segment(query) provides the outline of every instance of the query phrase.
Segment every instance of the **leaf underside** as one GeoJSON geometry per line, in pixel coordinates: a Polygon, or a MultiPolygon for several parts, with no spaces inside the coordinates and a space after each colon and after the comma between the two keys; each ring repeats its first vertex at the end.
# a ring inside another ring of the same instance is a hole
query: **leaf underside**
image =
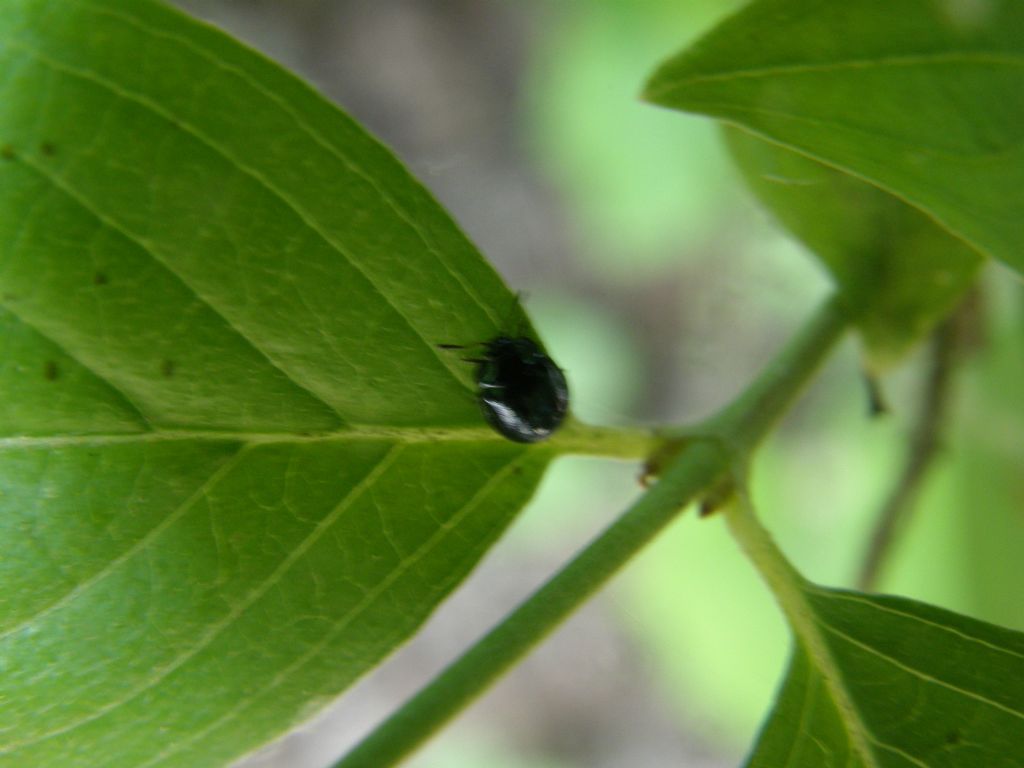
{"type": "Polygon", "coordinates": [[[150,442],[81,439],[70,445],[4,449],[4,532],[0,554],[5,592],[0,642],[3,663],[0,765],[218,765],[261,743],[324,704],[408,636],[475,563],[531,492],[520,479],[539,474],[544,459],[502,443],[403,444],[380,440],[241,443],[153,438],[150,442]]]}
{"type": "Polygon", "coordinates": [[[750,768],[1018,768],[1024,764],[1024,635],[904,598],[873,596],[810,586],[804,591],[817,630],[824,641],[823,651],[809,651],[809,645],[799,641],[777,701],[747,764],[750,768]]]}
{"type": "Polygon", "coordinates": [[[437,344],[471,344],[528,324],[514,297],[440,208],[387,151],[307,86],[220,33],[147,0],[8,0],[0,10],[0,472],[0,765],[202,766],[224,764],[308,717],[407,638],[474,565],[529,497],[553,452],[505,442],[485,426],[476,403],[472,366],[437,344]]]}
{"type": "Polygon", "coordinates": [[[835,282],[857,324],[866,347],[869,365],[876,372],[895,362],[948,313],[973,283],[983,260],[981,255],[915,208],[869,184],[821,164],[795,152],[732,127],[724,127],[726,142],[749,186],[770,211],[820,259],[835,282]]]}
{"type": "Polygon", "coordinates": [[[719,118],[877,186],[916,207],[983,254],[999,258],[1018,271],[1024,271],[1024,230],[1019,221],[1024,199],[1024,3],[1006,1],[956,3],[937,0],[906,0],[896,4],[883,0],[756,0],[712,31],[690,49],[665,63],[649,81],[645,95],[653,103],[719,118]]]}

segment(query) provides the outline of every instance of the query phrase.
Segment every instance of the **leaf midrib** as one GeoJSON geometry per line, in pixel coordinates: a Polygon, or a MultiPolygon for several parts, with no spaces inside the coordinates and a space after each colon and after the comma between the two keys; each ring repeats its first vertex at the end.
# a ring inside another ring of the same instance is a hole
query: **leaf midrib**
{"type": "Polygon", "coordinates": [[[843,726],[851,740],[854,750],[864,762],[865,768],[881,768],[870,745],[876,741],[860,714],[845,683],[842,671],[836,662],[820,630],[817,617],[803,593],[803,588],[794,572],[794,578],[785,589],[776,589],[776,595],[788,618],[795,634],[803,644],[811,665],[811,674],[820,673],[827,690],[837,709],[843,726]]]}
{"type": "Polygon", "coordinates": [[[827,692],[835,705],[840,721],[850,740],[852,751],[858,755],[866,768],[882,768],[870,745],[875,741],[861,716],[845,683],[842,671],[828,647],[806,593],[810,585],[792,566],[775,543],[757,520],[751,503],[744,490],[726,514],[727,522],[774,594],[796,638],[795,654],[803,652],[807,655],[808,675],[819,674],[827,692]]]}
{"type": "Polygon", "coordinates": [[[337,442],[383,440],[402,443],[421,443],[508,442],[488,426],[415,427],[411,426],[349,425],[341,429],[329,432],[255,432],[215,430],[161,429],[149,431],[31,436],[27,435],[0,436],[0,451],[23,449],[44,449],[121,444],[203,441],[214,442],[234,442],[248,444],[328,443],[337,442]]]}

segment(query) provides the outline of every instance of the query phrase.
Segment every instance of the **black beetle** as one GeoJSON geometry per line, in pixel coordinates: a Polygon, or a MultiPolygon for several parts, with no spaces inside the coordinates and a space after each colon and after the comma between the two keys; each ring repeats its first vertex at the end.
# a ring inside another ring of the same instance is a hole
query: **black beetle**
{"type": "Polygon", "coordinates": [[[485,419],[498,433],[515,442],[532,443],[546,439],[559,427],[567,414],[569,397],[567,384],[563,373],[535,342],[525,337],[514,338],[499,336],[484,344],[485,352],[481,359],[476,360],[479,401],[485,419]]]}

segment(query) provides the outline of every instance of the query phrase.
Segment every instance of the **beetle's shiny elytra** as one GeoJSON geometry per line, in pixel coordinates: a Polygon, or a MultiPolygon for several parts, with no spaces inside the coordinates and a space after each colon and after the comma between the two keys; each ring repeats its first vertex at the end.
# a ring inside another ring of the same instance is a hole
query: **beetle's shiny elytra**
{"type": "Polygon", "coordinates": [[[478,362],[477,378],[480,405],[485,419],[501,435],[514,442],[531,443],[546,439],[560,426],[568,410],[568,387],[563,373],[535,342],[525,337],[515,338],[500,336],[484,344],[485,353],[478,362]]]}

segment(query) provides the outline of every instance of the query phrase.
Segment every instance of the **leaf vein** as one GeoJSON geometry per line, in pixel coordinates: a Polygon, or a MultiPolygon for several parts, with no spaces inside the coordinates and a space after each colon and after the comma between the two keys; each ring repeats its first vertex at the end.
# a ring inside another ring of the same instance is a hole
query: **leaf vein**
{"type": "Polygon", "coordinates": [[[134,687],[123,696],[95,710],[88,715],[65,725],[58,729],[38,735],[29,740],[11,745],[8,750],[22,749],[72,731],[77,728],[94,721],[127,704],[158,684],[207,648],[250,607],[278,583],[280,577],[292,567],[350,507],[394,462],[404,446],[396,445],[391,448],[360,482],[353,486],[337,504],[267,577],[221,619],[210,625],[193,646],[166,664],[156,669],[156,673],[134,687]]]}
{"type": "Polygon", "coordinates": [[[848,70],[860,70],[938,65],[978,64],[988,66],[1019,68],[1024,66],[1024,57],[1010,53],[992,53],[980,51],[956,51],[936,53],[916,53],[865,59],[851,59],[817,63],[784,64],[704,74],[693,75],[649,89],[648,96],[654,100],[682,90],[691,84],[747,79],[771,78],[791,74],[827,74],[848,70]]]}
{"type": "MultiPolygon", "coordinates": [[[[60,350],[65,355],[106,385],[124,401],[141,423],[144,428],[141,433],[156,431],[154,427],[140,408],[126,392],[109,378],[79,356],[73,353],[53,337],[16,310],[10,303],[0,301],[0,305],[20,322],[60,350]]],[[[0,437],[0,447],[4,439],[0,437]]],[[[126,432],[126,436],[134,434],[126,432]]]]}
{"type": "MultiPolygon", "coordinates": [[[[141,552],[158,536],[176,522],[228,472],[236,466],[250,446],[242,444],[232,456],[213,470],[210,474],[187,499],[129,548],[108,562],[104,567],[63,595],[32,615],[0,633],[0,641],[4,640],[68,604],[75,599],[98,584],[122,564],[141,552]]],[[[10,750],[0,750],[0,754],[10,750]]]]}
{"type": "Polygon", "coordinates": [[[76,204],[99,223],[133,243],[176,279],[233,332],[239,339],[263,358],[299,390],[308,394],[337,416],[341,423],[345,423],[346,419],[342,414],[322,397],[301,383],[257,344],[254,340],[203,296],[180,274],[171,268],[168,262],[158,256],[157,250],[144,240],[124,228],[113,219],[94,207],[75,189],[63,178],[49,172],[35,163],[24,161],[25,165],[34,171],[54,188],[76,204]]]}
{"type": "Polygon", "coordinates": [[[880,740],[874,737],[869,734],[869,737],[875,746],[898,755],[908,762],[920,768],[932,768],[929,764],[924,762],[901,750],[894,746],[880,740]]]}
{"type": "Polygon", "coordinates": [[[1002,704],[976,692],[965,689],[948,682],[932,676],[918,669],[911,667],[868,644],[859,640],[832,626],[819,617],[816,620],[825,630],[875,656],[904,672],[923,681],[937,685],[1007,713],[1017,718],[1024,720],[1024,713],[1002,704]]]}
{"type": "Polygon", "coordinates": [[[236,76],[256,91],[269,99],[294,121],[296,125],[316,143],[367,183],[405,224],[409,227],[428,250],[495,324],[500,325],[501,319],[495,315],[490,305],[478,296],[472,283],[466,280],[459,270],[454,269],[445,257],[443,251],[436,246],[405,208],[401,205],[378,184],[375,179],[350,157],[304,121],[285,99],[253,78],[242,68],[229,65],[203,47],[184,37],[156,28],[144,23],[136,17],[84,2],[79,3],[97,15],[111,17],[130,25],[152,38],[168,40],[194,52],[216,68],[236,76]]]}
{"type": "MultiPolygon", "coordinates": [[[[400,308],[377,284],[355,258],[324,231],[305,211],[302,207],[261,173],[232,155],[230,151],[184,119],[178,118],[145,96],[131,92],[92,71],[73,66],[55,59],[17,40],[8,39],[8,43],[33,57],[42,64],[58,72],[93,84],[115,97],[136,105],[167,123],[170,127],[181,130],[221,157],[242,174],[250,178],[295,214],[301,222],[325,244],[340,256],[374,288],[376,293],[395,314],[423,343],[458,382],[462,387],[463,379],[459,376],[456,362],[443,355],[436,345],[430,342],[408,316],[400,308]]],[[[147,246],[145,251],[156,259],[156,253],[147,246]]],[[[134,242],[145,243],[143,238],[133,237],[134,242]]],[[[209,300],[196,293],[209,305],[209,300]]]]}
{"type": "Polygon", "coordinates": [[[240,715],[257,699],[267,695],[283,683],[294,673],[330,646],[334,639],[384,595],[391,586],[447,537],[458,531],[458,527],[484,500],[490,492],[512,472],[521,457],[520,453],[486,481],[474,495],[451,518],[448,525],[440,527],[412,553],[408,556],[344,615],[335,624],[316,644],[291,664],[280,671],[260,690],[247,699],[238,703],[204,728],[177,742],[135,768],[147,768],[162,762],[240,715]]]}
{"type": "MultiPolygon", "coordinates": [[[[789,752],[785,761],[786,767],[794,764],[802,749],[802,743],[799,736],[805,736],[813,741],[817,742],[812,735],[806,725],[807,716],[812,707],[817,695],[817,687],[816,682],[812,675],[808,674],[803,687],[803,698],[799,720],[796,729],[799,738],[794,738],[790,744],[789,752]]],[[[818,745],[827,757],[828,752],[819,743],[818,745]]],[[[802,650],[798,649],[794,652],[802,653],[802,650]]]]}
{"type": "MultiPolygon", "coordinates": [[[[149,421],[141,409],[125,391],[93,366],[74,354],[52,336],[15,309],[10,302],[0,300],[0,305],[15,318],[54,346],[102,382],[123,399],[146,429],[152,430],[153,426],[149,421]]],[[[17,253],[20,249],[29,229],[31,218],[43,204],[42,195],[33,202],[28,214],[21,223],[19,230],[9,247],[10,253],[17,253]]],[[[23,162],[27,168],[32,169],[32,165],[23,162]]]]}
{"type": "MultiPolygon", "coordinates": [[[[934,156],[954,160],[961,160],[965,158],[978,159],[993,163],[1005,160],[1018,154],[1024,145],[1024,136],[1013,140],[1000,149],[968,154],[955,152],[906,137],[884,132],[875,127],[869,129],[846,122],[841,122],[783,110],[751,105],[739,102],[693,101],[690,106],[702,109],[727,109],[735,112],[781,118],[820,128],[844,131],[874,140],[883,139],[902,148],[920,153],[927,152],[934,156]]],[[[760,136],[763,132],[755,127],[739,124],[738,128],[760,136]]],[[[804,152],[802,148],[772,137],[773,142],[804,152]]],[[[809,154],[814,159],[831,166],[835,164],[821,158],[809,154]]],[[[885,189],[901,199],[906,199],[891,190],[885,189]]],[[[871,179],[870,183],[882,187],[877,181],[871,179]]],[[[859,175],[845,169],[840,169],[852,175],[859,175]]]]}
{"type": "Polygon", "coordinates": [[[837,599],[866,605],[870,608],[912,620],[918,623],[952,634],[965,640],[1017,658],[1024,659],[1024,653],[1020,653],[1003,646],[997,645],[949,626],[928,620],[916,614],[895,608],[852,593],[822,589],[815,585],[808,589],[826,599],[837,599]]]}

